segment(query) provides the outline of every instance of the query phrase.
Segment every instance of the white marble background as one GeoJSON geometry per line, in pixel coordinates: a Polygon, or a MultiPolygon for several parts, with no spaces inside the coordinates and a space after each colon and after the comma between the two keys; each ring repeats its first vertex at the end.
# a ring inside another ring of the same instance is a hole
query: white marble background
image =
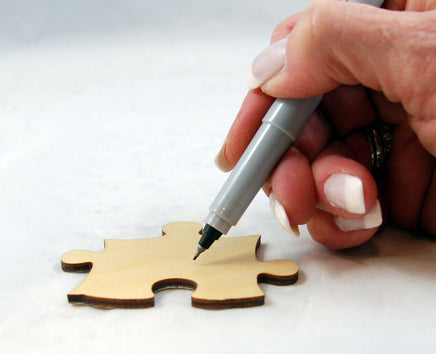
{"type": "Polygon", "coordinates": [[[193,353],[202,352],[221,353],[433,353],[436,345],[436,243],[392,228],[359,249],[340,253],[329,252],[312,241],[305,230],[299,239],[289,237],[275,222],[265,197],[260,193],[231,235],[262,234],[263,245],[259,252],[259,259],[289,258],[301,266],[300,281],[289,287],[261,286],[266,293],[266,306],[248,309],[206,311],[190,307],[190,290],[170,290],[158,293],[155,308],[135,310],[101,310],[67,303],[66,294],[84,279],[84,274],[64,273],[60,267],[60,255],[71,249],[103,250],[103,238],[138,238],[159,236],[162,224],[182,220],[203,221],[210,203],[226,176],[213,166],[213,159],[245,95],[244,77],[251,59],[265,46],[276,23],[305,5],[304,1],[195,0],[175,1],[28,0],[0,2],[0,352],[5,353],[193,353]]]}

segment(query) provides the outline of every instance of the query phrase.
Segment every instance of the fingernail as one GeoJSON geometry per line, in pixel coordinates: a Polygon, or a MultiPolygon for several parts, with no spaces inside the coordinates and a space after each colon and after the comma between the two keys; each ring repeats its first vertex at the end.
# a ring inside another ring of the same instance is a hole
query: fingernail
{"type": "Polygon", "coordinates": [[[286,64],[286,47],[288,39],[287,37],[276,42],[264,50],[254,59],[248,72],[246,80],[247,87],[250,89],[254,89],[260,86],[266,81],[285,68],[286,64]]]}
{"type": "Polygon", "coordinates": [[[291,225],[288,218],[285,210],[282,204],[279,202],[277,200],[274,193],[271,193],[269,198],[270,206],[276,218],[279,222],[282,227],[290,234],[294,236],[299,236],[299,230],[297,225],[291,225]]]}
{"type": "Polygon", "coordinates": [[[339,207],[351,213],[360,214],[364,214],[366,210],[365,205],[362,180],[357,177],[346,174],[338,173],[339,174],[334,174],[328,178],[324,185],[324,192],[328,201],[335,207],[339,207]]]}
{"type": "Polygon", "coordinates": [[[231,170],[231,167],[227,160],[226,160],[224,152],[225,152],[225,141],[220,150],[216,156],[214,160],[215,165],[222,171],[227,172],[231,170]]]}
{"type": "Polygon", "coordinates": [[[337,217],[335,220],[336,225],[343,231],[354,231],[359,230],[368,229],[380,226],[382,222],[382,216],[381,207],[379,201],[377,200],[375,205],[370,211],[370,212],[361,218],[357,219],[349,219],[341,217],[337,217]]]}

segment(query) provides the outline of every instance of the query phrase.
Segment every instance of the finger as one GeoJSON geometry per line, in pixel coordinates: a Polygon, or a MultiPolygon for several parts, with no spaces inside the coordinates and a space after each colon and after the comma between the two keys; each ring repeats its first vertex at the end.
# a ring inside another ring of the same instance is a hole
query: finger
{"type": "Polygon", "coordinates": [[[302,153],[311,161],[326,147],[333,133],[331,127],[324,117],[322,111],[315,111],[309,119],[302,130],[295,143],[294,146],[302,153]]]}
{"type": "Polygon", "coordinates": [[[431,118],[427,119],[423,118],[424,117],[418,118],[416,117],[409,120],[408,115],[401,104],[389,102],[383,94],[379,92],[371,92],[371,98],[379,117],[389,124],[396,126],[403,127],[407,130],[413,129],[420,142],[426,149],[429,152],[434,156],[436,156],[436,119],[431,118]]]}
{"type": "Polygon", "coordinates": [[[322,110],[325,114],[329,122],[333,127],[339,136],[343,136],[353,131],[370,125],[376,119],[376,113],[368,96],[368,90],[361,85],[347,86],[343,85],[325,95],[322,101],[322,110]]]}
{"type": "Polygon", "coordinates": [[[278,208],[272,208],[281,225],[299,225],[307,223],[315,211],[316,199],[316,193],[310,166],[309,161],[297,148],[291,147],[281,160],[271,175],[264,189],[268,196],[273,194],[274,202],[274,206],[279,204],[280,210],[284,209],[286,214],[278,213],[278,208]]]}
{"type": "Polygon", "coordinates": [[[216,165],[223,171],[229,171],[234,167],[239,159],[254,136],[261,124],[261,120],[266,113],[273,102],[274,98],[265,95],[259,90],[251,90],[247,95],[227,136],[226,139],[215,160],[216,165]]]}
{"type": "MultiPolygon", "coordinates": [[[[257,90],[250,90],[246,97],[228,134],[225,141],[215,159],[215,163],[222,171],[230,171],[236,164],[239,159],[254,136],[261,124],[261,120],[275,99],[266,95],[259,89],[257,90]]],[[[287,35],[291,31],[293,26],[298,20],[300,13],[298,13],[281,22],[276,28],[272,36],[271,43],[273,43],[287,35]]],[[[326,132],[326,125],[318,122],[312,119],[309,125],[314,128],[318,128],[320,132],[326,132]]],[[[306,129],[301,135],[308,137],[317,133],[313,129],[306,129]]],[[[320,149],[309,148],[305,149],[312,155],[320,149]]]]}
{"type": "Polygon", "coordinates": [[[368,171],[372,171],[373,166],[373,162],[371,158],[371,152],[366,133],[362,130],[356,131],[349,134],[342,139],[344,143],[352,153],[355,160],[365,167],[368,171]]]}
{"type": "Polygon", "coordinates": [[[370,99],[376,112],[376,115],[389,125],[398,126],[403,124],[407,124],[408,116],[401,104],[388,101],[386,97],[380,92],[370,91],[370,99]]]}
{"type": "MultiPolygon", "coordinates": [[[[385,187],[391,218],[400,226],[407,228],[418,228],[421,217],[426,196],[432,177],[434,162],[434,158],[425,150],[407,124],[396,128],[392,137],[392,145],[388,167],[388,174],[387,178],[388,182],[385,187]]],[[[432,214],[434,218],[436,214],[432,214]]]]}
{"type": "MultiPolygon", "coordinates": [[[[318,196],[318,209],[307,224],[308,230],[314,240],[331,249],[341,249],[358,246],[371,238],[383,221],[381,206],[377,198],[377,185],[366,167],[358,162],[352,149],[343,143],[335,141],[319,155],[312,164],[312,172],[318,196]]],[[[361,138],[362,133],[354,133],[347,138],[350,142],[361,138]]],[[[354,145],[360,148],[368,145],[363,142],[354,145]]],[[[369,153],[359,152],[366,158],[369,153]]]]}
{"type": "Polygon", "coordinates": [[[365,216],[359,219],[350,219],[342,218],[318,209],[307,225],[308,230],[312,238],[316,241],[322,244],[328,249],[337,250],[358,246],[364,243],[374,236],[378,229],[378,226],[370,228],[363,228],[361,227],[367,225],[366,218],[373,219],[373,215],[380,216],[380,204],[377,202],[369,213],[365,216]],[[338,224],[344,228],[357,227],[357,230],[344,230],[339,227],[338,224]]]}
{"type": "MultiPolygon", "coordinates": [[[[302,16],[304,12],[300,12],[296,13],[282,21],[278,23],[273,32],[270,43],[274,43],[279,40],[284,38],[291,32],[295,25],[302,16]]],[[[406,6],[406,0],[389,0],[384,2],[383,7],[392,10],[404,10],[406,6]]],[[[426,7],[424,6],[428,4],[417,4],[425,7],[423,8],[409,9],[411,10],[420,10],[422,11],[431,9],[431,6],[426,7]]]]}
{"type": "Polygon", "coordinates": [[[295,14],[278,23],[273,32],[270,43],[274,43],[286,37],[291,32],[295,25],[301,17],[303,14],[303,12],[299,12],[295,14]]]}
{"type": "MultiPolygon", "coordinates": [[[[230,171],[236,164],[262,123],[262,119],[271,105],[274,99],[265,95],[259,90],[253,90],[248,93],[234,122],[230,129],[225,142],[219,152],[215,160],[216,165],[223,171],[230,171]]],[[[332,134],[332,130],[320,112],[314,112],[300,134],[295,144],[296,147],[311,160],[325,147],[332,134]]]]}
{"type": "Polygon", "coordinates": [[[389,0],[384,2],[384,7],[391,10],[395,10],[399,11],[401,10],[405,10],[407,0],[389,0]]]}
{"type": "Polygon", "coordinates": [[[340,142],[334,142],[327,148],[316,158],[312,164],[312,172],[318,196],[318,206],[324,210],[334,215],[346,218],[359,218],[366,214],[372,209],[376,202],[377,198],[377,186],[372,176],[369,172],[367,168],[355,160],[351,150],[344,144],[340,142]]]}
{"type": "Polygon", "coordinates": [[[256,87],[260,85],[264,92],[275,97],[311,97],[328,92],[341,84],[350,85],[360,83],[367,87],[384,92],[390,101],[401,102],[408,112],[415,116],[429,117],[436,112],[436,105],[431,96],[436,84],[433,79],[436,74],[436,68],[432,63],[434,56],[433,38],[435,15],[432,11],[419,13],[383,10],[370,6],[354,3],[334,1],[318,1],[309,6],[300,16],[287,37],[275,43],[257,57],[251,67],[250,82],[256,87]],[[420,77],[420,85],[415,85],[416,77],[420,77]],[[426,71],[423,76],[423,67],[426,71]]]}
{"type": "Polygon", "coordinates": [[[424,148],[420,143],[417,137],[410,127],[407,118],[407,114],[401,106],[401,105],[390,102],[380,93],[372,93],[372,100],[377,111],[377,115],[384,121],[394,126],[392,137],[392,144],[389,161],[387,168],[387,183],[385,183],[385,196],[384,201],[388,203],[391,218],[399,225],[408,228],[414,228],[419,225],[421,218],[421,214],[428,212],[424,203],[431,184],[434,162],[434,158],[424,148]]]}
{"type": "Polygon", "coordinates": [[[424,230],[430,234],[436,237],[436,217],[435,219],[436,211],[436,165],[433,168],[433,177],[423,204],[422,211],[423,209],[421,220],[421,224],[424,230]]]}

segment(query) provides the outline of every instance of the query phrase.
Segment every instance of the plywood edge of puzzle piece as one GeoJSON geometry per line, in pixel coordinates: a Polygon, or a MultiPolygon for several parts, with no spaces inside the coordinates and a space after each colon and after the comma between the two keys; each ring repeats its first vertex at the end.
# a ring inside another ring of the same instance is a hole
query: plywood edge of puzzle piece
{"type": "MultiPolygon", "coordinates": [[[[188,265],[189,271],[195,275],[188,276],[183,273],[186,269],[175,272],[174,276],[159,276],[165,273],[172,273],[168,269],[157,275],[158,279],[144,279],[142,271],[136,276],[137,282],[130,291],[130,282],[123,284],[122,280],[110,281],[112,276],[109,271],[109,278],[102,273],[98,273],[102,281],[93,290],[94,281],[87,278],[75,289],[68,294],[69,301],[75,303],[86,303],[99,307],[112,307],[129,308],[148,307],[154,305],[154,293],[169,288],[186,288],[194,290],[192,297],[192,305],[199,308],[216,309],[239,307],[250,307],[264,304],[264,295],[257,283],[268,283],[278,285],[288,285],[294,283],[298,277],[298,267],[294,262],[287,260],[279,260],[264,262],[258,261],[256,257],[256,251],[260,243],[260,236],[223,237],[214,244],[214,249],[204,254],[197,262],[192,262],[192,255],[195,250],[202,228],[201,224],[189,222],[179,222],[165,225],[163,229],[164,236],[155,238],[128,240],[105,240],[105,250],[99,253],[83,250],[74,250],[66,253],[62,258],[62,268],[66,271],[90,271],[95,273],[102,265],[102,256],[109,250],[117,250],[117,246],[132,244],[135,256],[128,252],[134,264],[136,258],[141,263],[150,263],[156,262],[156,250],[150,253],[143,246],[151,241],[154,247],[163,240],[169,241],[161,243],[164,250],[163,254],[168,258],[167,268],[175,267],[173,260],[184,259],[188,265]],[[234,269],[227,268],[233,264],[236,268],[256,267],[250,271],[255,275],[244,276],[236,279],[232,286],[219,289],[219,278],[217,286],[209,284],[205,287],[202,282],[216,282],[220,276],[224,276],[226,282],[237,273],[234,269]],[[106,296],[117,288],[121,288],[128,291],[123,296],[115,291],[114,296],[106,296]],[[115,288],[98,291],[100,285],[112,284],[115,288]],[[219,267],[224,265],[227,269],[226,273],[219,272],[219,267]],[[152,260],[143,260],[146,253],[152,260]],[[173,242],[178,242],[177,248],[173,242]],[[209,291],[203,291],[209,287],[209,291]],[[215,275],[211,276],[210,271],[215,275]]],[[[143,270],[143,266],[137,265],[139,270],[143,270]]]]}
{"type": "Polygon", "coordinates": [[[211,290],[202,292],[199,286],[192,295],[192,302],[194,307],[221,309],[221,308],[242,307],[250,307],[264,304],[265,295],[258,285],[260,283],[265,283],[277,285],[289,285],[295,283],[298,279],[298,267],[296,263],[288,260],[259,261],[255,255],[261,243],[261,239],[260,235],[250,235],[252,236],[232,237],[223,237],[213,244],[214,248],[207,252],[203,253],[201,261],[206,266],[212,266],[215,262],[219,263],[223,253],[226,255],[225,262],[228,262],[228,271],[224,274],[217,273],[218,277],[223,276],[227,278],[232,277],[236,278],[233,284],[233,288],[231,292],[227,289],[220,293],[215,291],[214,295],[216,297],[212,300],[211,290]]]}
{"type": "Polygon", "coordinates": [[[94,252],[80,249],[67,252],[62,257],[61,261],[62,269],[67,272],[89,272],[90,274],[74,289],[67,296],[69,303],[85,303],[97,307],[110,308],[114,307],[119,308],[141,308],[152,307],[154,304],[154,294],[152,290],[147,288],[146,284],[133,284],[128,278],[120,277],[114,277],[112,273],[117,271],[118,262],[113,264],[101,263],[107,246],[111,244],[111,241],[130,241],[128,240],[105,240],[105,249],[101,252],[94,252]],[[92,275],[96,273],[98,278],[88,278],[92,275]],[[108,265],[107,270],[100,270],[108,265]],[[125,295],[120,295],[120,288],[125,295]]]}

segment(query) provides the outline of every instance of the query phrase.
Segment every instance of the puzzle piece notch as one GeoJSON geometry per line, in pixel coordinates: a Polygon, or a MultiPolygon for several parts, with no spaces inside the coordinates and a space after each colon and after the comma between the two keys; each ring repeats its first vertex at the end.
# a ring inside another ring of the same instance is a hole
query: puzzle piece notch
{"type": "Polygon", "coordinates": [[[298,267],[293,261],[279,260],[264,262],[258,261],[255,254],[260,242],[260,236],[230,237],[223,237],[215,243],[213,250],[206,252],[198,261],[192,261],[192,253],[198,242],[202,228],[201,224],[189,222],[180,222],[164,225],[162,237],[130,240],[105,240],[105,250],[99,253],[83,250],[68,251],[62,258],[62,268],[66,271],[91,271],[81,284],[68,295],[69,302],[78,302],[107,307],[148,307],[154,305],[154,293],[167,288],[182,287],[194,290],[192,297],[192,306],[213,309],[256,306],[264,303],[264,294],[258,286],[259,282],[269,283],[277,285],[288,285],[294,283],[298,276],[298,267]]]}

